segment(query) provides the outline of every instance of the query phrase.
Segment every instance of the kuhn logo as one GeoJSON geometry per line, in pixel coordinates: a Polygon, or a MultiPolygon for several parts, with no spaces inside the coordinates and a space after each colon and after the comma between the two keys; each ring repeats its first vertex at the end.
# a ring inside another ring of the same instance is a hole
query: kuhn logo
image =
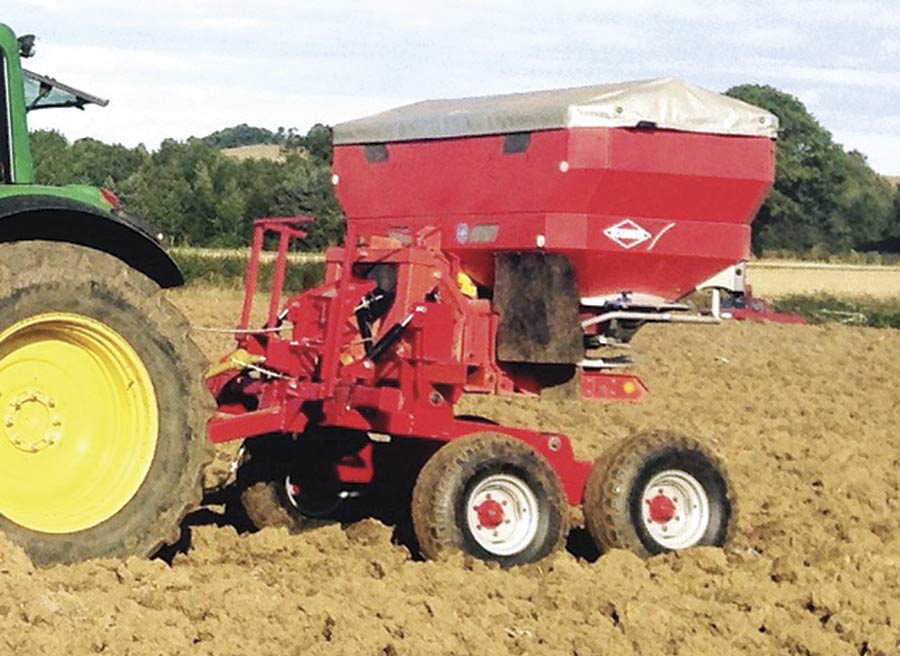
{"type": "Polygon", "coordinates": [[[617,244],[626,249],[630,249],[650,239],[652,234],[628,218],[604,230],[604,235],[617,244]]]}

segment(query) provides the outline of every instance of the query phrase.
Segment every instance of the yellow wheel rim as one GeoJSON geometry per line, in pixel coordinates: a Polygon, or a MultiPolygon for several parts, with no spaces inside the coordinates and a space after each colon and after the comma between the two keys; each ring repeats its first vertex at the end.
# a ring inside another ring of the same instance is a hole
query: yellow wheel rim
{"type": "Polygon", "coordinates": [[[153,383],[141,359],[124,338],[103,323],[81,315],[66,313],[47,313],[22,320],[0,333],[0,512],[13,522],[34,531],[58,534],[71,533],[95,526],[115,515],[133,498],[147,475],[154,457],[158,433],[158,411],[153,383]]]}

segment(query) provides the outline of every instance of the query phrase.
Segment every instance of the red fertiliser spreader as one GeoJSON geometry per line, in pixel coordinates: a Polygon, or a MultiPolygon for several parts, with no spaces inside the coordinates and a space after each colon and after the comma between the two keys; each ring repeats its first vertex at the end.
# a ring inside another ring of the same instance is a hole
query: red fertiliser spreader
{"type": "Polygon", "coordinates": [[[453,410],[463,394],[540,395],[547,390],[591,401],[638,401],[647,390],[638,376],[621,371],[628,361],[603,352],[626,343],[645,322],[717,323],[715,301],[712,315],[695,315],[679,299],[700,288],[740,292],[750,244],[750,224],[773,181],[776,117],[751,105],[671,79],[508,95],[422,102],[335,126],[332,182],[348,219],[343,248],[328,249],[322,285],[285,298],[282,289],[292,239],[303,239],[305,218],[269,218],[256,223],[236,350],[223,358],[206,379],[219,407],[208,429],[211,441],[245,440],[244,461],[237,473],[248,515],[259,526],[275,521],[299,529],[358,516],[371,498],[394,498],[397,524],[409,517],[419,551],[429,559],[456,550],[506,566],[538,561],[565,543],[569,504],[583,506],[586,525],[600,549],[627,548],[643,555],[725,542],[732,527],[733,490],[717,457],[697,440],[663,431],[635,435],[591,462],[577,460],[567,435],[500,425],[486,417],[460,416],[453,410]],[[277,244],[267,318],[260,328],[249,325],[263,246],[277,244]]]}

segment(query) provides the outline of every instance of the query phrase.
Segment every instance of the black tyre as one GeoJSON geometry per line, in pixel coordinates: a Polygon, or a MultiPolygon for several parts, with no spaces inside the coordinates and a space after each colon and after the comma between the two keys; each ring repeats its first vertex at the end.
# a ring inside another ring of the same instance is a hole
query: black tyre
{"type": "Polygon", "coordinates": [[[237,484],[241,490],[240,497],[247,516],[256,528],[282,527],[296,533],[334,523],[340,519],[345,502],[356,494],[337,478],[335,466],[344,454],[358,450],[367,440],[364,434],[347,431],[320,431],[315,435],[302,436],[297,439],[287,436],[272,436],[249,439],[245,443],[247,459],[238,472],[237,484]]]}
{"type": "Polygon", "coordinates": [[[589,531],[602,551],[620,547],[645,556],[702,545],[721,546],[726,542],[735,522],[735,503],[731,485],[721,462],[706,446],[694,439],[666,432],[651,432],[634,436],[615,446],[597,460],[588,479],[585,492],[584,513],[589,531]]]}
{"type": "Polygon", "coordinates": [[[451,551],[462,551],[483,560],[498,562],[505,567],[538,561],[563,546],[566,534],[566,502],[557,474],[539,453],[523,442],[501,434],[481,433],[451,441],[439,449],[423,467],[414,486],[412,501],[413,526],[422,554],[433,560],[451,551]]]}
{"type": "Polygon", "coordinates": [[[106,556],[147,555],[178,538],[181,519],[200,502],[202,472],[212,453],[205,436],[205,423],[212,410],[212,400],[201,383],[206,362],[189,336],[189,324],[152,281],[108,254],[69,244],[34,241],[0,244],[0,417],[0,528],[38,564],[64,563],[106,556]]]}
{"type": "MultiPolygon", "coordinates": [[[[248,518],[256,529],[271,528],[284,528],[296,533],[334,523],[334,520],[308,514],[307,506],[294,505],[295,497],[287,487],[292,484],[285,481],[278,482],[271,481],[267,482],[257,482],[241,492],[241,502],[248,518]]],[[[333,511],[338,507],[335,505],[322,508],[324,512],[333,511]]]]}

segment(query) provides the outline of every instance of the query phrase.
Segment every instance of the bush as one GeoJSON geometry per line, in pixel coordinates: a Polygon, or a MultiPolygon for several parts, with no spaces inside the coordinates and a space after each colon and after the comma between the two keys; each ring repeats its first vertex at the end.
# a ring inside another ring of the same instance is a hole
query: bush
{"type": "MultiPolygon", "coordinates": [[[[221,255],[211,256],[181,251],[173,253],[173,258],[183,273],[186,283],[226,287],[239,287],[243,285],[249,259],[249,255],[221,255]]],[[[322,281],[324,273],[324,262],[289,262],[286,271],[284,289],[295,292],[301,291],[314,286],[322,281]]],[[[267,290],[271,284],[274,267],[272,261],[261,263],[258,284],[259,291],[267,290]]]]}

